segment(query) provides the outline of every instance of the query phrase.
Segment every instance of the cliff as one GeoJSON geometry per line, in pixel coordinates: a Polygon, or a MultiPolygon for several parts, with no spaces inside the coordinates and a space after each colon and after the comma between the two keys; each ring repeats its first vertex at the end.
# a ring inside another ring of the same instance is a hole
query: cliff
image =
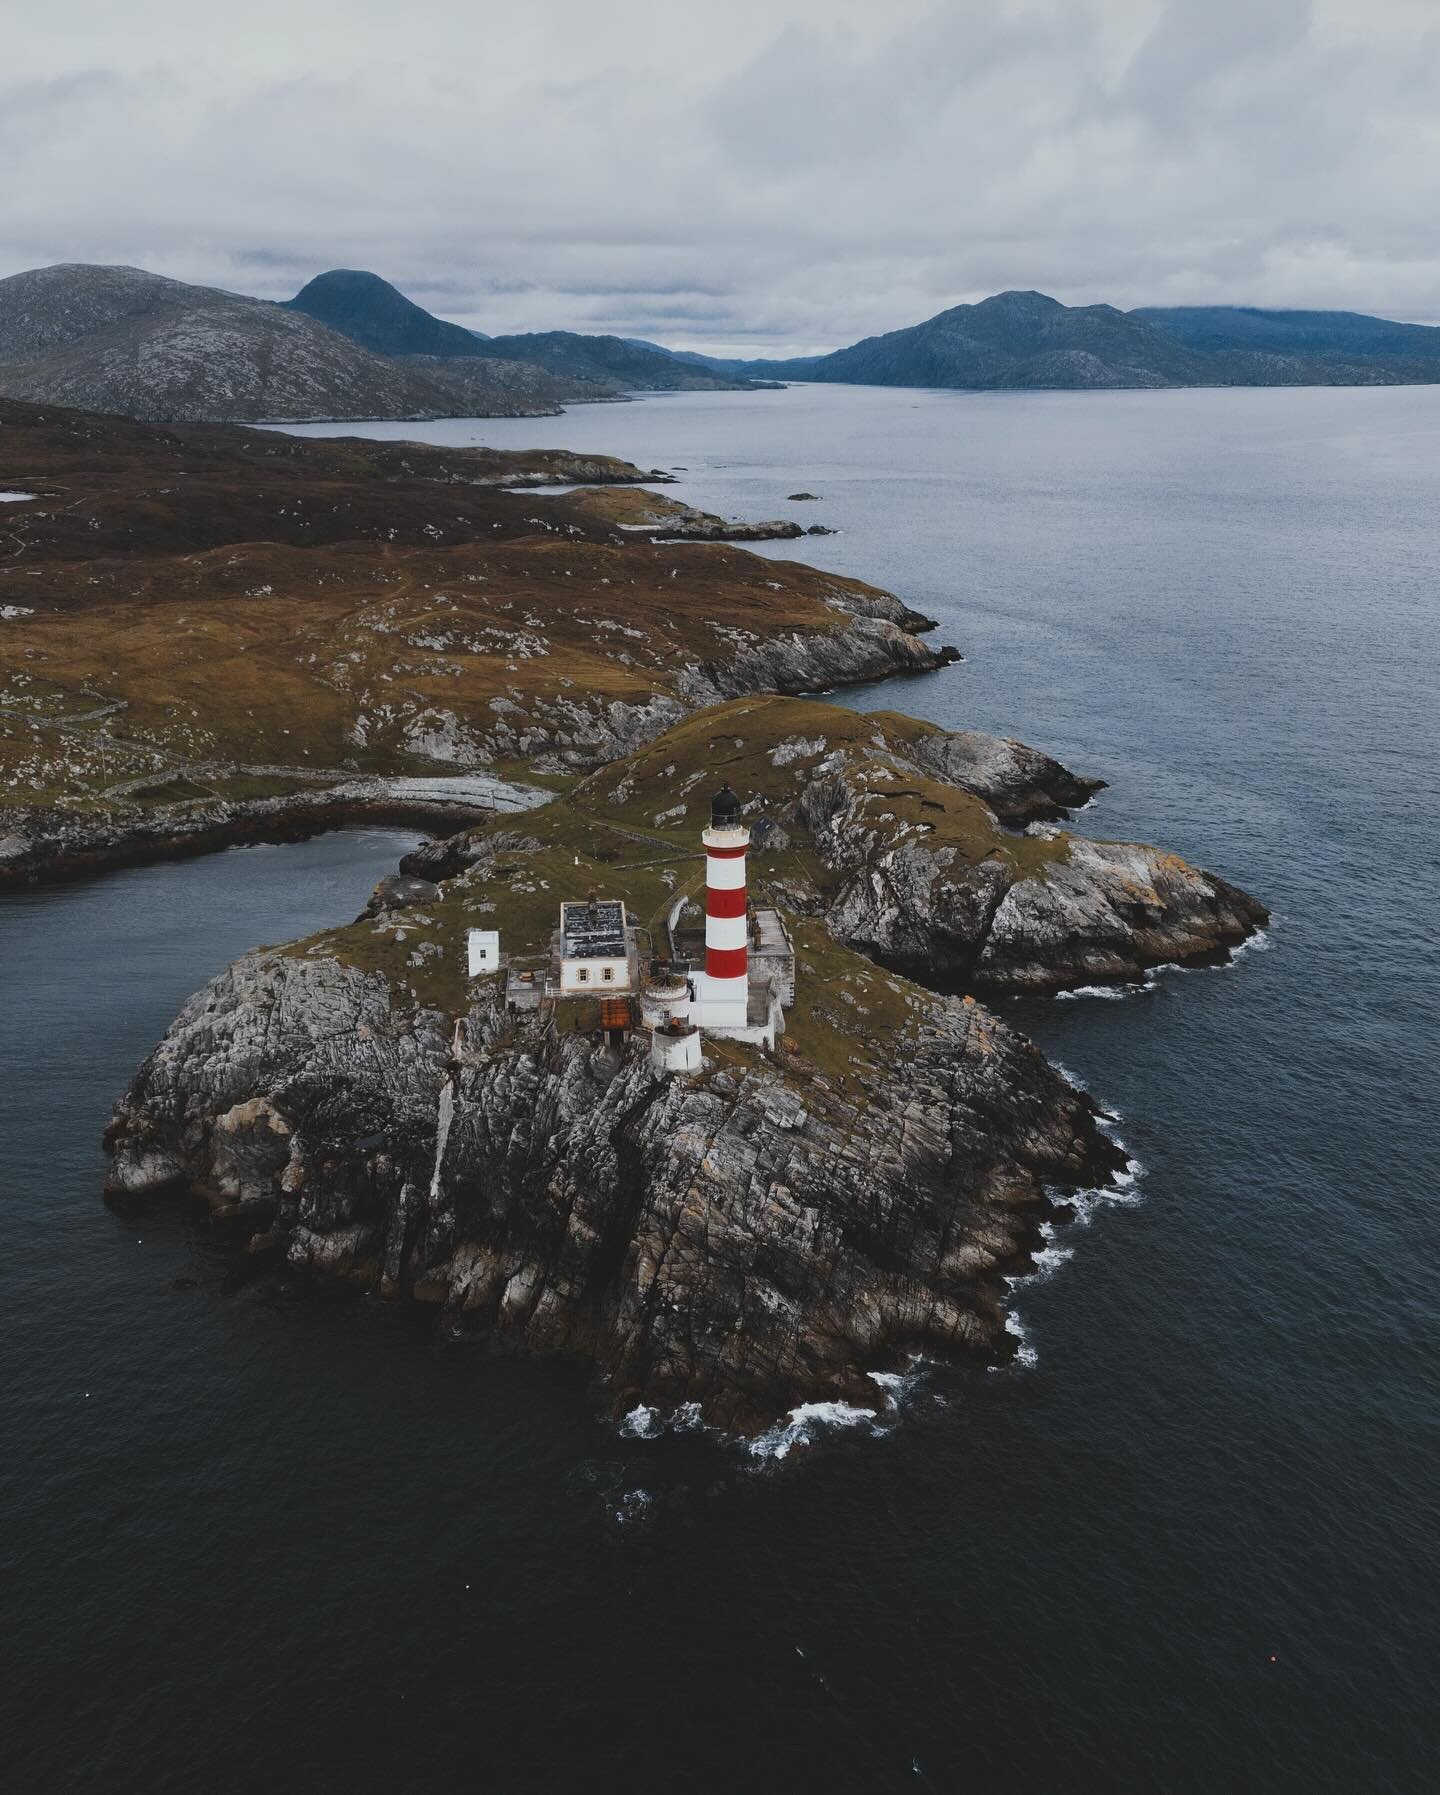
{"type": "MultiPolygon", "coordinates": [[[[649,746],[599,770],[530,821],[536,848],[563,841],[565,853],[608,825],[674,861],[671,893],[694,891],[701,869],[689,862],[710,782],[721,777],[747,796],[756,831],[751,884],[794,911],[822,919],[836,939],[934,989],[995,995],[1136,980],[1154,966],[1223,960],[1268,920],[1265,907],[1221,877],[1147,844],[1095,841],[1053,824],[1099,788],[1027,745],[970,732],[949,732],[894,712],[860,712],[793,698],[745,698],[682,720],[649,746]]],[[[484,826],[432,842],[406,858],[406,870],[431,878],[449,876],[490,855],[490,829],[484,826]]],[[[614,873],[601,862],[596,877],[613,882],[614,873]]],[[[519,922],[503,905],[504,928],[519,922]]]]}
{"type": "Polygon", "coordinates": [[[918,1354],[994,1361],[1008,1355],[1003,1278],[1025,1266],[1070,1194],[1108,1182],[1124,1165],[1088,1100],[972,996],[944,995],[935,985],[1037,990],[1219,951],[1255,930],[1264,909],[1229,886],[1153,849],[1006,830],[986,796],[1020,816],[1094,789],[1036,750],[905,719],[786,698],[744,698],[706,709],[524,816],[444,837],[408,857],[354,923],[239,962],[189,1002],[119,1104],[109,1134],[111,1199],[127,1203],[178,1190],[200,1193],[251,1254],[385,1298],[435,1305],[450,1330],[588,1358],[602,1375],[605,1407],[617,1417],[640,1405],[750,1433],[807,1402],[875,1403],[873,1378],[918,1354]],[[512,1015],[495,979],[467,980],[462,955],[470,926],[496,930],[512,966],[544,967],[560,898],[589,889],[622,899],[655,952],[686,952],[687,911],[703,893],[702,805],[720,777],[750,795],[752,893],[780,907],[794,943],[796,990],[777,1053],[708,1037],[699,1077],[657,1077],[642,1038],[606,1045],[595,1001],[512,1015]]]}
{"type": "Polygon", "coordinates": [[[640,1047],[617,1052],[585,1034],[510,1018],[487,989],[467,1007],[467,1049],[451,1063],[449,1014],[407,1004],[397,983],[342,961],[322,944],[242,960],[189,1002],[118,1108],[109,1137],[111,1198],[127,1202],[178,1187],[198,1190],[253,1252],[373,1294],[437,1306],[447,1328],[529,1348],[583,1354],[603,1376],[603,1406],[616,1417],[643,1403],[668,1413],[692,1403],[710,1424],[756,1432],[802,1402],[877,1403],[869,1372],[895,1369],[917,1352],[987,1361],[1008,1357],[1003,1278],[1040,1245],[1039,1223],[1063,1211],[1064,1193],[1108,1181],[1124,1158],[1100,1131],[1090,1105],[1023,1040],[973,1003],[927,996],[859,962],[842,970],[857,1021],[798,1031],[801,1047],[778,1063],[736,1043],[708,1043],[706,1072],[692,1081],[657,1078],[640,1047]],[[844,1074],[823,1072],[804,1047],[832,1058],[843,1032],[844,1074]]]}

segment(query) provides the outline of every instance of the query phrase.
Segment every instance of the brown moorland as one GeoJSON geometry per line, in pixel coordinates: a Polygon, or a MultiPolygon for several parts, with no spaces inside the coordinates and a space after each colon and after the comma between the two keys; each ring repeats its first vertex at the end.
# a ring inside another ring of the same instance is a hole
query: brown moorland
{"type": "Polygon", "coordinates": [[[643,470],[609,458],[294,437],[231,426],[162,426],[0,402],[0,488],[36,495],[0,508],[0,802],[10,809],[117,818],[150,806],[196,809],[369,775],[429,775],[483,769],[508,777],[584,771],[657,735],[688,710],[743,691],[793,691],[944,664],[912,634],[926,622],[878,589],[794,563],[771,563],[727,545],[656,545],[616,526],[587,493],[531,493],[529,485],[641,482],[643,470]]]}

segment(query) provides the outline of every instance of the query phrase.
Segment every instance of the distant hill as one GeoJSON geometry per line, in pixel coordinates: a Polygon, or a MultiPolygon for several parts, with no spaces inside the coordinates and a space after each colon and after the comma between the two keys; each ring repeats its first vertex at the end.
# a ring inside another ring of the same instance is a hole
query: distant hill
{"type": "Polygon", "coordinates": [[[426,418],[457,415],[553,416],[565,399],[600,396],[592,387],[482,356],[410,362],[374,353],[302,312],[209,288],[193,286],[133,268],[64,264],[0,279],[0,396],[161,421],[284,421],[310,419],[426,418]]]}
{"type": "Polygon", "coordinates": [[[1153,323],[1192,349],[1244,349],[1303,355],[1440,360],[1440,328],[1392,321],[1357,313],[1212,306],[1208,307],[1138,308],[1132,315],[1153,323]]]}
{"type": "Polygon", "coordinates": [[[769,371],[809,379],[873,384],[968,388],[1162,386],[1191,382],[1197,358],[1161,330],[1108,306],[1071,308],[1037,292],[1005,292],[977,304],[956,306],[921,324],[868,339],[827,356],[780,364],[769,371]]]}
{"type": "Polygon", "coordinates": [[[373,272],[334,269],[313,279],[286,307],[303,312],[375,352],[390,356],[478,358],[527,364],[543,370],[556,380],[571,383],[571,397],[618,396],[626,391],[708,389],[750,384],[699,357],[691,358],[639,340],[561,331],[493,337],[438,319],[373,272]]]}
{"type": "Polygon", "coordinates": [[[614,383],[625,390],[707,390],[742,388],[755,384],[754,377],[724,371],[706,358],[694,358],[633,339],[558,331],[490,337],[484,346],[487,355],[531,361],[560,375],[614,383]]]}
{"type": "Polygon", "coordinates": [[[643,339],[625,338],[624,342],[634,347],[649,350],[702,370],[729,375],[742,375],[749,368],[764,365],[740,358],[726,358],[707,355],[699,352],[674,349],[643,339]]]}
{"type": "Polygon", "coordinates": [[[1440,354],[1417,347],[1440,332],[1344,314],[1249,314],[1218,307],[1232,323],[1206,326],[1193,321],[1208,317],[1210,308],[1171,312],[1122,311],[1107,305],[1070,307],[1035,291],[1016,291],[950,309],[923,323],[868,339],[823,357],[732,364],[751,374],[779,379],[979,390],[1041,388],[1081,389],[1224,385],[1383,384],[1440,381],[1440,354]],[[1345,334],[1334,322],[1307,335],[1305,319],[1348,319],[1376,329],[1345,334]],[[1265,328],[1232,321],[1249,318],[1293,321],[1265,328]]]}
{"type": "Polygon", "coordinates": [[[822,356],[775,361],[712,358],[635,339],[557,331],[488,338],[434,317],[377,275],[332,269],[282,305],[168,279],[135,268],[64,264],[0,279],[0,396],[161,421],[274,421],[554,415],[567,402],[623,397],[626,392],[741,389],[787,380],[987,390],[1440,383],[1440,329],[1354,314],[1215,307],[1118,309],[1105,305],[1069,307],[1039,292],[1007,292],[822,356]]]}
{"type": "Polygon", "coordinates": [[[315,277],[291,300],[283,302],[287,308],[302,312],[378,354],[472,357],[485,355],[477,335],[462,327],[439,319],[410,300],[389,282],[368,271],[335,269],[315,277]]]}

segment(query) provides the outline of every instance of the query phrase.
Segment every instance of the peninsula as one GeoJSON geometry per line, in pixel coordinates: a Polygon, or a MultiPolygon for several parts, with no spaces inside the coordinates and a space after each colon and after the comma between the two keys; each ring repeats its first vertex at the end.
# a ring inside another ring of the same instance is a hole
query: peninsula
{"type": "Polygon", "coordinates": [[[292,437],[237,428],[153,425],[0,401],[0,489],[27,494],[0,515],[0,884],[361,817],[412,816],[455,827],[486,812],[543,802],[559,780],[631,750],[697,707],[751,691],[800,692],[944,666],[957,651],[920,640],[931,624],[891,595],[854,580],[749,555],[726,539],[799,533],[795,524],[738,525],[626,486],[665,478],[607,458],[292,437]]]}

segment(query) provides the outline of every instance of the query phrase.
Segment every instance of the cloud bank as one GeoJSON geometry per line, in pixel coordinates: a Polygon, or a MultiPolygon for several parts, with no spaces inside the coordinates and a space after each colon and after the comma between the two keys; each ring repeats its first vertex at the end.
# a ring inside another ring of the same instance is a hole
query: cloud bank
{"type": "Polygon", "coordinates": [[[723,352],[796,353],[835,346],[1006,287],[1038,287],[1072,303],[1245,303],[1353,308],[1440,322],[1440,250],[1435,237],[1435,171],[1440,165],[1440,14],[1430,0],[785,0],[659,5],[650,0],[412,1],[258,0],[223,17],[189,0],[72,1],[12,12],[0,68],[0,275],[59,260],[118,262],[277,298],[328,266],[372,267],[440,314],[491,332],[552,328],[610,331],[723,352]]]}

